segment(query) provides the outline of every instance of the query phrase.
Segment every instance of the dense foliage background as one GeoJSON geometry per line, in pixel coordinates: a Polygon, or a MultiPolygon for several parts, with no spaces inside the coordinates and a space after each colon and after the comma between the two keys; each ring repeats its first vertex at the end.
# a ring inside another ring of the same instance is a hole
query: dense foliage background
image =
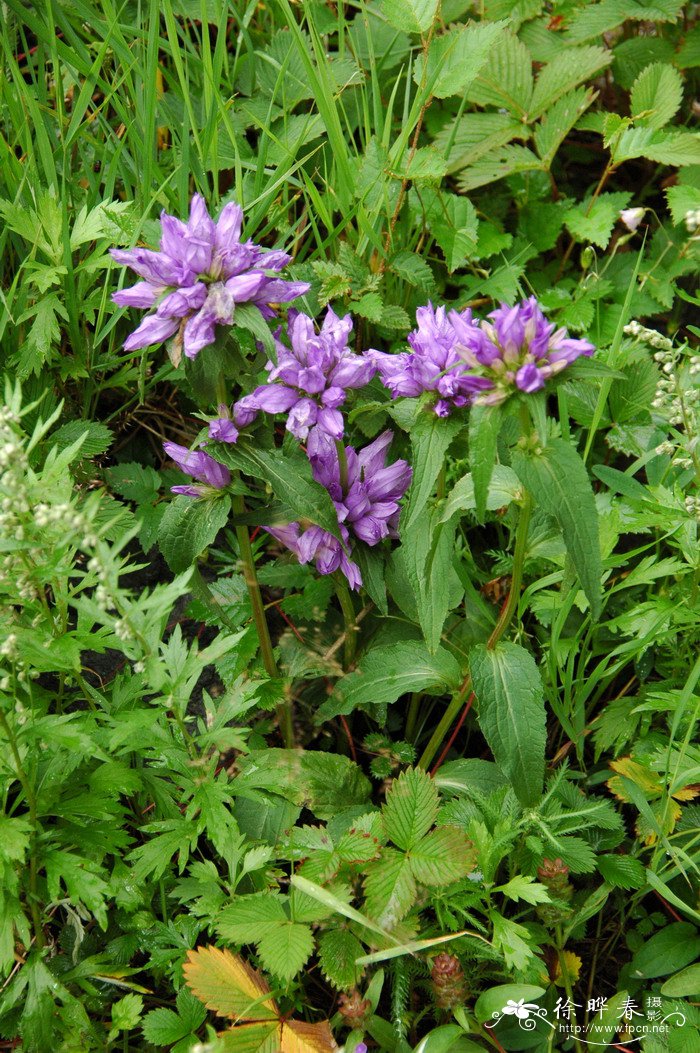
{"type": "Polygon", "coordinates": [[[689,1051],[700,1048],[699,772],[700,397],[696,287],[700,198],[697,5],[674,1],[380,0],[376,3],[62,0],[4,2],[0,94],[0,336],[6,385],[0,417],[0,595],[0,1048],[28,1051],[144,1050],[321,1053],[340,1045],[389,1053],[613,1047],[689,1051]],[[280,418],[257,421],[243,442],[213,450],[234,473],[231,487],[194,499],[168,490],[189,481],[162,452],[164,439],[189,447],[206,438],[205,423],[264,380],[274,326],[248,307],[192,360],[174,344],[122,349],[140,316],[111,301],[124,275],[107,250],[159,243],[161,209],[184,219],[197,192],[215,215],[232,200],[245,208],[245,238],[292,254],[284,277],[311,286],[295,305],[320,322],[327,306],[353,317],[352,349],[403,353],[418,310],[429,302],[486,314],[533,294],[552,321],[597,347],[538,393],[436,417],[430,398],[392,400],[377,376],[343,406],[348,441],[362,447],[391,427],[392,453],[414,469],[397,540],[355,547],[365,585],[352,596],[340,580],[298,560],[261,527],[291,519],[333,526],[333,507],[280,418]],[[587,1040],[517,1016],[486,1026],[508,1003],[573,1004],[587,1040]],[[266,649],[249,577],[255,565],[273,652],[266,649]],[[684,1026],[652,1033],[655,1012],[684,1015],[684,1026]]]}

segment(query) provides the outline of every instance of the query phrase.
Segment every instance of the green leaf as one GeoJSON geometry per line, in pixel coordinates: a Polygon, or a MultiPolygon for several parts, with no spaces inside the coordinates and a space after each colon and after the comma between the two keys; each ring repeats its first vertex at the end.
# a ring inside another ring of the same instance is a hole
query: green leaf
{"type": "Polygon", "coordinates": [[[423,644],[415,642],[380,645],[369,650],[361,659],[355,671],[338,681],[331,699],[320,708],[318,716],[324,720],[336,715],[350,713],[360,705],[384,705],[392,703],[406,693],[429,690],[445,691],[457,688],[460,678],[459,665],[451,653],[443,648],[438,648],[435,654],[431,654],[423,644]]]}
{"type": "Polygon", "coordinates": [[[603,1048],[612,1041],[619,1027],[625,1008],[628,1003],[628,992],[620,991],[608,998],[601,1012],[594,1015],[588,1027],[586,1034],[586,1045],[590,1044],[595,1049],[603,1048]]]}
{"type": "Polygon", "coordinates": [[[447,157],[448,173],[452,173],[474,163],[486,154],[507,144],[513,139],[526,139],[530,131],[521,121],[506,113],[485,112],[464,115],[441,128],[435,137],[435,144],[447,157]]]}
{"type": "Polygon", "coordinates": [[[463,878],[474,869],[475,855],[471,842],[461,830],[453,826],[443,826],[430,832],[417,843],[409,852],[413,875],[419,883],[429,886],[438,886],[450,884],[463,878]]]}
{"type": "Polygon", "coordinates": [[[299,448],[292,452],[259,448],[239,442],[234,445],[222,443],[209,444],[207,449],[221,463],[235,469],[240,469],[253,478],[262,478],[270,484],[276,498],[280,500],[289,508],[296,518],[308,520],[338,537],[339,533],[337,514],[328,491],[313,478],[309,460],[299,448]]]}
{"type": "MultiPolygon", "coordinates": [[[[492,511],[504,507],[517,500],[522,488],[520,481],[513,470],[507,466],[495,464],[486,497],[485,508],[492,511]]],[[[441,520],[446,522],[459,512],[476,508],[476,502],[473,476],[471,472],[461,478],[455,485],[449,495],[442,511],[441,520]]],[[[472,407],[472,414],[476,407],[472,407]]]]}
{"type": "Polygon", "coordinates": [[[452,27],[444,34],[433,38],[428,51],[427,64],[423,55],[418,56],[414,65],[414,80],[419,85],[425,81],[427,89],[436,97],[442,99],[455,95],[462,95],[483,67],[490,62],[490,55],[496,41],[502,30],[503,23],[486,22],[452,27]]]}
{"type": "Polygon", "coordinates": [[[508,32],[501,34],[489,53],[487,62],[480,70],[478,78],[468,88],[467,97],[470,101],[482,105],[492,105],[500,109],[504,109],[522,121],[528,114],[533,90],[532,59],[528,48],[513,33],[508,32]]]}
{"type": "Polygon", "coordinates": [[[612,53],[602,47],[592,45],[562,49],[540,72],[533,93],[530,106],[530,120],[539,117],[559,99],[570,92],[582,82],[589,79],[612,61],[612,53]]]}
{"type": "Polygon", "coordinates": [[[4,814],[0,814],[0,858],[10,862],[21,862],[23,859],[29,845],[29,838],[32,828],[31,823],[26,819],[18,817],[10,817],[4,814]]]}
{"type": "Polygon", "coordinates": [[[141,995],[130,993],[111,1004],[111,1034],[134,1029],[139,1023],[143,1009],[143,999],[141,995]]]}
{"type": "Polygon", "coordinates": [[[225,525],[228,520],[230,508],[230,500],[226,494],[213,500],[195,498],[179,494],[173,499],[163,516],[158,531],[158,542],[164,557],[173,572],[178,573],[189,569],[204,550],[213,543],[218,533],[225,525]]]}
{"type": "Polygon", "coordinates": [[[357,546],[352,556],[358,564],[362,575],[363,587],[372,601],[383,615],[388,615],[388,607],[385,577],[385,560],[379,547],[371,547],[367,545],[357,546]]]}
{"type": "Polygon", "coordinates": [[[700,210],[700,188],[688,185],[676,185],[669,187],[665,190],[668,205],[675,227],[685,222],[686,212],[700,210]]]}
{"type": "Polygon", "coordinates": [[[534,136],[535,147],[544,164],[550,166],[559,147],[581,116],[591,104],[596,94],[592,90],[581,87],[561,98],[549,108],[535,129],[534,136]]]}
{"type": "Polygon", "coordinates": [[[265,969],[284,980],[291,980],[302,968],[310,956],[314,948],[314,940],[310,926],[293,922],[287,922],[265,933],[257,943],[259,956],[265,969]]]}
{"type": "Polygon", "coordinates": [[[169,1046],[188,1036],[192,1029],[174,1012],[166,1008],[158,1008],[145,1015],[143,1022],[143,1034],[146,1041],[154,1046],[169,1046]]]}
{"type": "Polygon", "coordinates": [[[422,212],[426,226],[444,253],[447,266],[450,274],[475,252],[478,238],[478,221],[475,207],[466,197],[440,192],[433,192],[431,197],[429,190],[421,195],[422,212]]]}
{"type": "Polygon", "coordinates": [[[492,910],[490,914],[493,924],[493,946],[502,953],[508,969],[522,970],[531,965],[535,955],[532,943],[533,939],[528,929],[492,910]]]}
{"type": "Polygon", "coordinates": [[[545,989],[538,986],[522,984],[504,984],[490,988],[480,995],[475,1004],[474,1009],[475,1016],[481,1024],[491,1020],[494,1015],[502,1013],[505,1006],[511,1001],[535,1002],[545,994],[545,989]]]}
{"type": "Polygon", "coordinates": [[[217,930],[223,938],[238,944],[257,942],[262,936],[274,930],[289,920],[279,895],[265,892],[240,896],[220,912],[216,925],[217,930]]]}
{"type": "Polygon", "coordinates": [[[493,650],[478,644],[470,653],[470,667],[473,688],[478,704],[479,725],[499,767],[507,775],[518,798],[526,805],[533,805],[541,794],[544,775],[544,757],[546,737],[544,695],[539,671],[531,655],[518,645],[503,640],[493,650]]]}
{"type": "Polygon", "coordinates": [[[528,456],[518,450],[513,453],[512,464],[515,472],[542,509],[557,520],[562,531],[566,546],[590,604],[592,618],[597,619],[601,609],[601,584],[602,572],[597,511],[589,477],[583,462],[574,448],[562,439],[552,439],[539,455],[528,456]]]}
{"type": "Polygon", "coordinates": [[[394,844],[406,851],[414,847],[427,833],[435,823],[439,806],[437,789],[432,779],[422,768],[406,769],[391,785],[382,813],[387,835],[394,844]]]}
{"type": "Polygon", "coordinates": [[[663,164],[675,167],[700,164],[700,141],[695,133],[687,132],[664,132],[641,126],[624,130],[612,149],[613,160],[618,165],[624,161],[642,156],[663,164]]]}
{"type": "Polygon", "coordinates": [[[649,938],[633,956],[629,968],[631,977],[648,979],[667,975],[685,967],[700,957],[700,934],[695,926],[686,922],[677,922],[666,926],[649,938]]]}
{"type": "Polygon", "coordinates": [[[391,849],[385,849],[379,862],[373,864],[366,877],[364,886],[366,897],[364,907],[367,914],[383,928],[389,930],[393,929],[408,912],[415,901],[417,893],[409,859],[402,853],[391,849]]]}
{"type": "Polygon", "coordinates": [[[642,888],[646,883],[645,868],[636,858],[626,855],[600,855],[597,859],[597,867],[602,877],[607,884],[613,887],[623,888],[627,890],[642,888]]]}
{"type": "Polygon", "coordinates": [[[152,468],[135,462],[119,464],[106,470],[105,476],[112,490],[126,499],[141,504],[152,501],[156,496],[161,484],[160,474],[152,468]]]}
{"type": "Polygon", "coordinates": [[[362,968],[356,965],[356,959],[363,954],[363,947],[354,935],[345,929],[337,928],[324,933],[319,940],[318,956],[322,972],[328,981],[338,990],[345,991],[356,986],[362,974],[362,968]]]}
{"type": "Polygon", "coordinates": [[[670,63],[658,62],[647,66],[636,79],[631,89],[630,112],[636,125],[659,129],[669,122],[681,105],[683,94],[683,83],[680,75],[670,63]]]}
{"type": "Polygon", "coordinates": [[[504,885],[494,890],[517,902],[521,900],[534,905],[551,902],[550,894],[546,886],[535,881],[534,877],[527,875],[517,875],[504,885]]]}
{"type": "Polygon", "coordinates": [[[381,10],[388,22],[396,28],[408,32],[425,34],[436,17],[439,4],[439,0],[381,0],[381,10]]]}
{"type": "Polygon", "coordinates": [[[407,503],[402,514],[401,527],[402,535],[420,515],[432,493],[438,475],[445,462],[446,451],[464,425],[457,415],[447,418],[441,418],[431,411],[425,411],[419,414],[417,422],[411,431],[413,477],[407,503]]]}
{"type": "Polygon", "coordinates": [[[433,273],[427,261],[417,254],[409,251],[405,250],[398,253],[390,260],[388,265],[391,270],[411,285],[422,290],[427,290],[432,288],[434,284],[434,278],[433,273]]]}
{"type": "Polygon", "coordinates": [[[106,451],[113,441],[113,434],[107,426],[98,422],[82,420],[71,421],[59,428],[49,436],[49,443],[62,451],[68,448],[79,439],[83,439],[76,456],[80,458],[88,458],[96,456],[106,451]]]}
{"type": "Polygon", "coordinates": [[[700,995],[700,963],[687,967],[665,981],[661,988],[661,993],[668,997],[695,997],[700,995]]]}
{"type": "Polygon", "coordinates": [[[543,170],[543,163],[539,157],[528,148],[515,145],[509,145],[494,151],[482,157],[478,162],[462,171],[458,177],[460,189],[466,193],[473,189],[488,184],[517,173],[530,171],[543,170]]]}
{"type": "Polygon", "coordinates": [[[469,460],[472,471],[476,516],[478,522],[483,523],[487,505],[489,487],[495,464],[498,437],[502,421],[501,406],[472,406],[469,418],[469,460]]]}
{"type": "Polygon", "coordinates": [[[596,200],[589,198],[565,211],[564,220],[571,234],[579,241],[588,241],[604,249],[608,244],[614,227],[619,218],[620,211],[630,202],[631,194],[624,192],[602,193],[596,200]]]}
{"type": "Polygon", "coordinates": [[[434,653],[440,645],[443,628],[448,612],[460,603],[464,590],[454,567],[454,538],[456,522],[441,522],[439,507],[431,511],[424,509],[409,530],[401,530],[402,546],[394,555],[395,565],[402,565],[414,597],[418,619],[429,650],[434,653]]]}

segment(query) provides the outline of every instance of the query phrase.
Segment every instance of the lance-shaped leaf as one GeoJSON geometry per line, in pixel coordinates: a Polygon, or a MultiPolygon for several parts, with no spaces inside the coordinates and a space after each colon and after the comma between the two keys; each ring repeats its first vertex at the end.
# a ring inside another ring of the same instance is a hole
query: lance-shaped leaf
{"type": "Polygon", "coordinates": [[[276,498],[291,510],[295,518],[310,521],[337,537],[339,533],[337,514],[328,491],[313,478],[310,463],[300,450],[290,453],[278,449],[268,450],[240,442],[235,444],[217,443],[208,445],[208,451],[221,463],[230,468],[238,469],[255,478],[261,478],[270,484],[276,498]]]}
{"type": "Polygon", "coordinates": [[[602,571],[597,512],[590,482],[584,463],[572,446],[560,439],[553,439],[539,454],[529,455],[517,450],[513,455],[512,462],[513,468],[523,484],[533,496],[541,508],[557,520],[583,589],[590,603],[592,618],[598,618],[601,608],[601,583],[602,571]]]}
{"type": "Polygon", "coordinates": [[[402,533],[412,525],[423,510],[432,493],[438,475],[445,462],[445,455],[449,446],[464,424],[457,415],[444,419],[431,412],[422,412],[411,431],[413,476],[408,501],[401,518],[401,527],[402,533]]]}
{"type": "Polygon", "coordinates": [[[502,421],[501,406],[475,406],[471,408],[469,424],[469,457],[474,490],[476,514],[478,522],[483,522],[487,505],[489,487],[496,459],[497,441],[502,421]]]}
{"type": "Polygon", "coordinates": [[[537,801],[542,791],[546,737],[544,696],[540,675],[532,656],[521,647],[510,642],[500,642],[493,650],[478,644],[469,655],[473,690],[477,700],[479,725],[499,767],[509,778],[514,791],[523,804],[532,805],[537,801]]]}

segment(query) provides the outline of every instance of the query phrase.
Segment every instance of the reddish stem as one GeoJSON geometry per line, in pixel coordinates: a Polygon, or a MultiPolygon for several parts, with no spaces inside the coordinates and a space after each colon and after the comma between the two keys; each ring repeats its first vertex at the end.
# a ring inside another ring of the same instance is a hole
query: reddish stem
{"type": "Polygon", "coordinates": [[[433,778],[444,761],[456,738],[456,737],[464,723],[474,700],[474,692],[471,692],[462,713],[451,734],[443,750],[430,773],[433,778]]]}

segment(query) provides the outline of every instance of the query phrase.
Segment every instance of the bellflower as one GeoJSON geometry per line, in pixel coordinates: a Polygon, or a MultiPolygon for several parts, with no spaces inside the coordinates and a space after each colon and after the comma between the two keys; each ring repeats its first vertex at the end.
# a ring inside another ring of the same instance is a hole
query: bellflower
{"type": "Polygon", "coordinates": [[[543,388],[546,381],[560,372],[579,357],[593,355],[595,347],[587,341],[569,337],[566,328],[557,328],[545,318],[537,299],[533,296],[512,307],[504,304],[489,314],[488,319],[477,323],[467,319],[456,311],[451,311],[449,317],[457,335],[455,350],[474,377],[480,381],[481,389],[473,398],[475,404],[499,404],[515,391],[532,393],[543,388]]]}
{"type": "MultiPolygon", "coordinates": [[[[432,303],[416,311],[417,327],[407,338],[412,351],[396,354],[390,354],[372,350],[366,355],[377,367],[382,381],[394,398],[402,396],[415,397],[427,391],[434,391],[439,396],[433,408],[437,415],[443,417],[449,416],[453,409],[463,407],[470,402],[474,394],[484,386],[480,378],[470,373],[455,349],[458,339],[455,327],[444,306],[433,308],[432,303]]],[[[472,312],[468,309],[458,316],[466,324],[471,324],[472,312]]]]}
{"type": "Polygon", "coordinates": [[[230,482],[231,477],[228,469],[202,450],[191,450],[172,442],[164,442],[163,446],[166,453],[178,466],[182,471],[190,475],[204,485],[179,485],[171,488],[172,492],[195,497],[203,496],[208,488],[221,489],[227,486],[230,482]]]}
{"type": "Polygon", "coordinates": [[[235,405],[234,416],[254,417],[260,411],[288,414],[286,427],[300,442],[307,438],[311,429],[316,428],[334,439],[341,439],[345,428],[339,407],[345,402],[347,390],[361,387],[368,383],[376,371],[374,364],[366,357],[355,354],[347,344],[353,324],[349,315],[339,318],[329,307],[320,330],[316,333],[312,319],[303,313],[290,311],[288,333],[291,347],[287,347],[276,337],[278,364],[268,363],[268,383],[259,386],[235,405]]]}
{"type": "Polygon", "coordinates": [[[318,427],[310,434],[307,450],[315,479],[328,490],[338,514],[339,529],[344,545],[335,537],[315,525],[304,530],[298,522],[282,527],[265,527],[269,532],[294,552],[301,563],[314,561],[319,572],[326,575],[340,569],[352,588],[357,589],[363,582],[358,566],[346,554],[353,537],[373,546],[386,537],[396,537],[401,499],[410,485],[412,471],[406,461],[399,460],[387,466],[386,457],[393,435],[387,430],[363,450],[355,451],[350,445],[344,449],[347,466],[347,485],[343,486],[337,447],[332,439],[318,427]]]}
{"type": "Polygon", "coordinates": [[[161,213],[162,233],[159,252],[139,247],[129,250],[111,249],[111,255],[116,261],[131,268],[143,280],[112,295],[116,305],[148,309],[155,308],[125,341],[125,350],[133,350],[161,342],[179,332],[185,354],[191,358],[215,340],[217,325],[232,325],[236,304],[253,303],[265,318],[275,317],[270,304],[290,301],[308,290],[308,284],[271,277],[265,272],[279,272],[290,260],[290,256],[278,250],[267,250],[249,240],[241,241],[243,211],[239,205],[230,202],[223,208],[216,223],[210,216],[203,198],[197,194],[192,199],[188,221],[184,222],[166,213],[161,213]]]}

